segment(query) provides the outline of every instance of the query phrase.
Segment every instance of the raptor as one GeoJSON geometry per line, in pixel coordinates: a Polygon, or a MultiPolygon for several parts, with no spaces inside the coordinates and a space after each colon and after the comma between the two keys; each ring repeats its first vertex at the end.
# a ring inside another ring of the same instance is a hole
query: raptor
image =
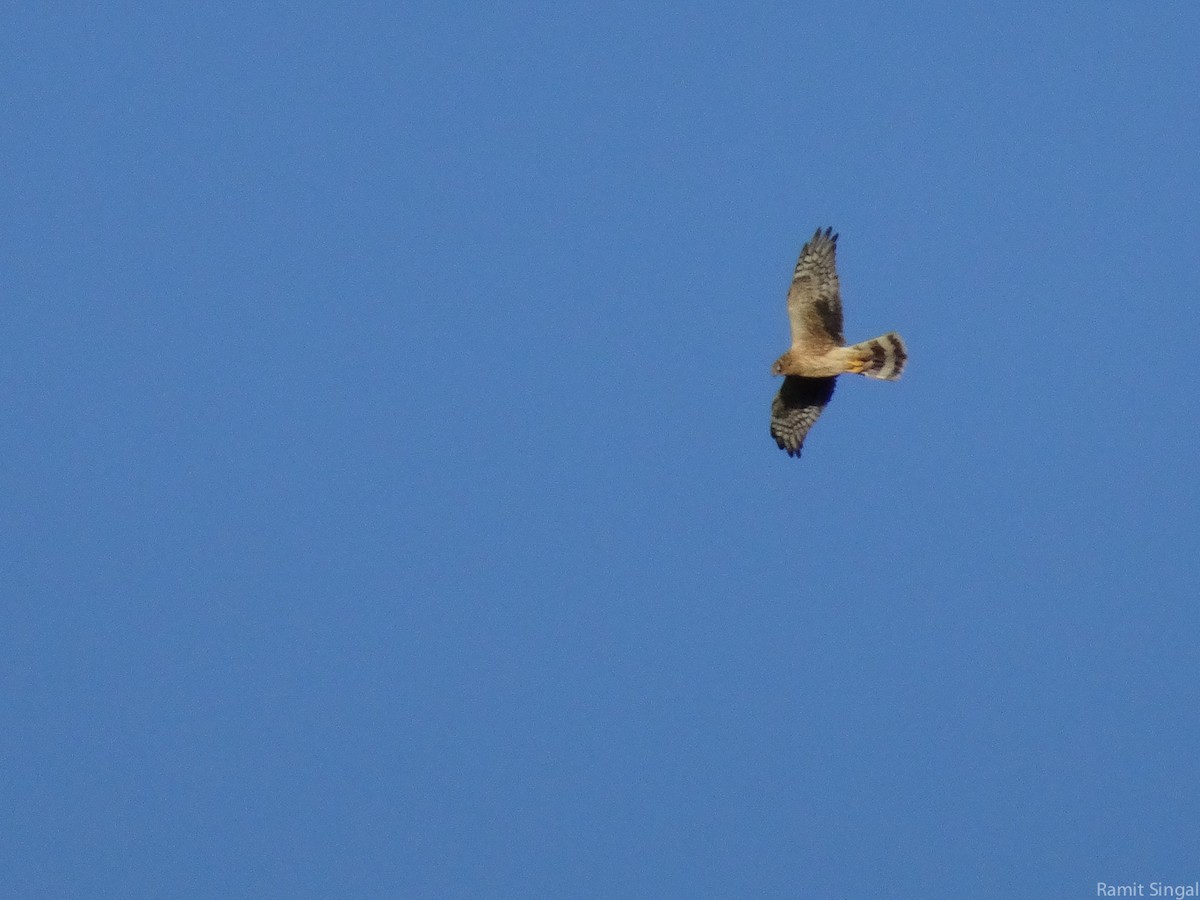
{"type": "Polygon", "coordinates": [[[784,381],[772,404],[771,433],[778,446],[792,456],[799,456],[806,436],[831,399],[837,377],[848,372],[887,381],[899,378],[907,360],[907,351],[899,334],[892,332],[847,347],[843,335],[843,317],[836,263],[837,235],[829,228],[819,229],[803,247],[794,271],[787,299],[792,345],[772,366],[772,374],[784,376],[784,381]]]}

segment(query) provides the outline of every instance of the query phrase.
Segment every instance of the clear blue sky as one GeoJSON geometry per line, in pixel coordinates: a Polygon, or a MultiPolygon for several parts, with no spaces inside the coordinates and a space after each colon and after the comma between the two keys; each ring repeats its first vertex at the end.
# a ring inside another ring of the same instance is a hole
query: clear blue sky
{"type": "Polygon", "coordinates": [[[381,3],[12,9],[0,37],[0,486],[4,506],[0,569],[0,867],[3,897],[662,897],[1092,897],[1098,883],[1200,880],[1200,479],[1196,348],[1200,319],[1200,10],[1189,4],[930,5],[381,3]],[[896,385],[846,377],[798,461],[781,454],[768,434],[772,360],[786,347],[785,288],[801,242],[823,224],[837,228],[848,338],[901,331],[911,366],[896,385]]]}

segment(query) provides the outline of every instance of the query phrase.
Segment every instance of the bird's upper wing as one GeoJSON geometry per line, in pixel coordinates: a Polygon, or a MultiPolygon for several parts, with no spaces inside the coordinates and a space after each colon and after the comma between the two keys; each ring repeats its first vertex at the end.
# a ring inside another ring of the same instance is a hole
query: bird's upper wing
{"type": "Polygon", "coordinates": [[[779,447],[787,452],[789,456],[799,456],[806,435],[831,399],[837,377],[813,378],[797,376],[787,376],[772,404],[771,419],[771,433],[779,447]]]}
{"type": "Polygon", "coordinates": [[[792,344],[813,352],[821,352],[844,344],[843,331],[843,319],[835,257],[837,236],[830,228],[818,230],[802,249],[793,276],[788,296],[788,312],[791,324],[792,344]]]}

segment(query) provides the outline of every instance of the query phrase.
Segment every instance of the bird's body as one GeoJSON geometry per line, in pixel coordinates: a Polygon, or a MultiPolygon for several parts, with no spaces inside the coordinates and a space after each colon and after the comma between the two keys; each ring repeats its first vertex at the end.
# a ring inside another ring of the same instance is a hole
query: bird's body
{"type": "Polygon", "coordinates": [[[799,353],[789,349],[775,364],[779,374],[806,377],[832,377],[851,371],[852,367],[859,364],[859,358],[852,348],[844,347],[834,347],[820,354],[799,353]]]}
{"type": "Polygon", "coordinates": [[[836,234],[828,228],[818,230],[802,249],[793,276],[787,300],[793,345],[772,365],[772,374],[785,376],[784,382],[772,405],[771,432],[778,446],[792,456],[799,456],[806,435],[831,398],[837,376],[850,372],[884,380],[895,380],[901,375],[908,353],[900,336],[893,332],[850,346],[845,346],[839,282],[836,270],[836,234]]]}

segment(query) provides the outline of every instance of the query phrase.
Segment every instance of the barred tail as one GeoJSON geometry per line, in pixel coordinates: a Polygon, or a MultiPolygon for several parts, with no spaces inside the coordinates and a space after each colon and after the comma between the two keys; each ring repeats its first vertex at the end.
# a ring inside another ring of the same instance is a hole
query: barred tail
{"type": "Polygon", "coordinates": [[[849,349],[858,353],[857,365],[852,365],[851,370],[870,377],[887,380],[895,380],[899,378],[905,366],[907,358],[907,351],[899,334],[893,332],[858,344],[852,345],[849,349]]]}

